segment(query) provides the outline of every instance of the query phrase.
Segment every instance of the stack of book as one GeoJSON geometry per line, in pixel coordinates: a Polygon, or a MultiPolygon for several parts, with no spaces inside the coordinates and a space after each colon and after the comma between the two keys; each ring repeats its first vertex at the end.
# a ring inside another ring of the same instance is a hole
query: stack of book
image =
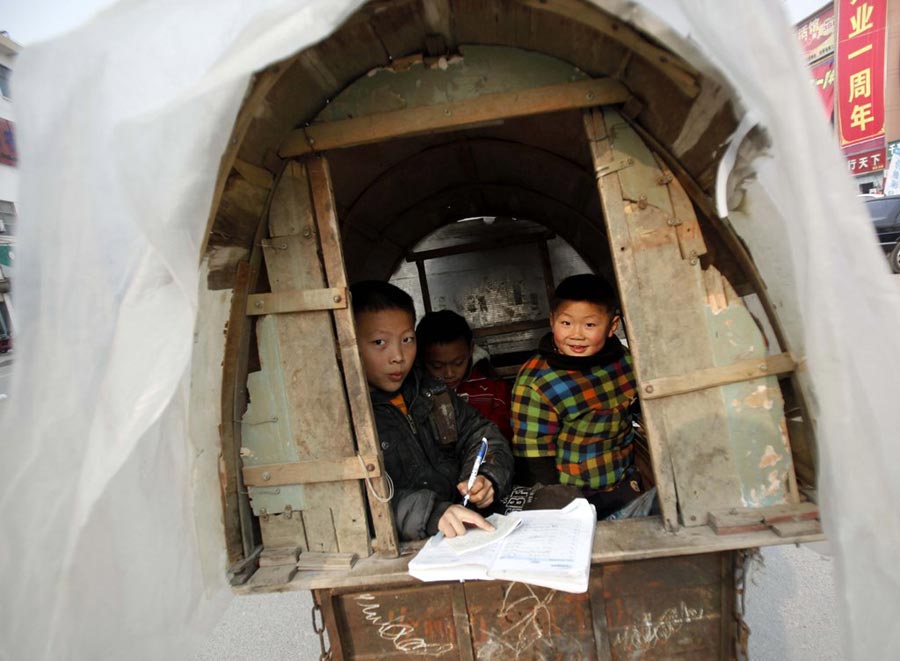
{"type": "Polygon", "coordinates": [[[561,510],[531,510],[487,517],[496,529],[489,533],[479,529],[470,530],[463,536],[449,539],[440,534],[432,537],[409,564],[409,574],[423,581],[466,580],[488,580],[495,579],[521,582],[574,593],[587,592],[596,517],[594,507],[580,497],[561,510]]]}

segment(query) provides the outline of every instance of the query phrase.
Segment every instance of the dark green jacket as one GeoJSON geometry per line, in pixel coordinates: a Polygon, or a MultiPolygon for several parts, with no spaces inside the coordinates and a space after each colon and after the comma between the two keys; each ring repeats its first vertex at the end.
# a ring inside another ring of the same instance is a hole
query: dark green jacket
{"type": "Polygon", "coordinates": [[[488,452],[479,472],[493,483],[495,491],[494,503],[507,494],[511,482],[513,461],[509,445],[495,425],[482,417],[471,407],[460,399],[443,383],[432,378],[416,367],[408,375],[401,388],[409,413],[407,417],[389,401],[395,393],[372,391],[372,398],[375,421],[387,471],[394,483],[393,509],[400,538],[404,540],[420,539],[437,532],[437,522],[452,502],[462,502],[455,485],[468,479],[483,436],[488,440],[488,452]]]}

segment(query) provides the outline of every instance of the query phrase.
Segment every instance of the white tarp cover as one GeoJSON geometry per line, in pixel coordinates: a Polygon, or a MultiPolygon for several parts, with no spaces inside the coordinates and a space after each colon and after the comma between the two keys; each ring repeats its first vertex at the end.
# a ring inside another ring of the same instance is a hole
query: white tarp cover
{"type": "MultiPolygon", "coordinates": [[[[221,538],[198,520],[215,508],[192,479],[201,458],[190,451],[189,379],[200,276],[198,261],[218,166],[251,73],[324,37],[361,3],[356,0],[255,0],[158,2],[126,0],[69,35],[27,49],[20,57],[14,83],[21,171],[17,288],[19,324],[12,396],[0,425],[0,657],[7,659],[187,658],[228,603],[221,538]]],[[[900,631],[893,621],[900,609],[900,523],[894,507],[900,500],[900,442],[892,419],[900,361],[893,341],[900,326],[900,286],[886,268],[812,92],[779,1],[746,3],[691,0],[632,3],[610,0],[597,3],[654,34],[698,66],[726,80],[767,131],[774,146],[756,162],[757,176],[733,217],[784,315],[791,348],[805,358],[819,440],[824,523],[837,551],[838,586],[847,658],[900,658],[900,631]]]]}

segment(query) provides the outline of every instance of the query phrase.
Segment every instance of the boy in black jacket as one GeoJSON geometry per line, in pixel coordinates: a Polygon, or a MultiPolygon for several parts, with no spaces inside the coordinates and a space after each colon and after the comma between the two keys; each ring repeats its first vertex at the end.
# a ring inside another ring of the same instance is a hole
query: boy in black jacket
{"type": "Polygon", "coordinates": [[[414,366],[416,354],[414,305],[408,294],[387,282],[365,281],[351,286],[351,300],[357,328],[357,343],[371,394],[376,425],[387,471],[394,484],[393,507],[399,534],[402,540],[420,539],[440,531],[449,537],[464,534],[466,523],[489,530],[491,526],[481,515],[454,502],[467,493],[471,504],[480,509],[487,509],[507,493],[511,479],[513,460],[507,443],[495,425],[481,417],[442,383],[414,366]],[[472,489],[466,485],[483,437],[488,440],[488,450],[472,489]]]}

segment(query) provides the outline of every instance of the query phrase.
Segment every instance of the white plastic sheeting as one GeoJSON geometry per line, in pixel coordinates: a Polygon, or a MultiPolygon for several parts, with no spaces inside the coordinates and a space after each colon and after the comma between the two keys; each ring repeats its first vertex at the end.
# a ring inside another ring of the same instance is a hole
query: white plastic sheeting
{"type": "MultiPolygon", "coordinates": [[[[201,281],[199,259],[217,168],[251,73],[320,39],[360,4],[357,0],[255,0],[158,2],[129,0],[68,35],[25,51],[17,67],[15,83],[22,185],[17,290],[20,328],[11,400],[0,426],[0,574],[0,657],[12,659],[109,658],[184,658],[227,603],[220,529],[210,531],[208,512],[216,510],[203,479],[215,479],[209,456],[192,452],[188,437],[208,411],[189,411],[188,396],[193,333],[201,281]]],[[[900,502],[900,449],[892,421],[900,359],[892,343],[900,322],[900,285],[889,276],[825,123],[813,119],[820,113],[778,2],[732,3],[693,0],[635,3],[611,0],[597,3],[657,36],[700,68],[726,80],[769,133],[774,146],[755,163],[758,173],[730,220],[744,237],[784,318],[792,350],[805,358],[819,440],[826,530],[836,544],[848,657],[900,659],[900,637],[892,619],[900,609],[900,565],[894,561],[900,538],[895,503],[900,502]]]]}

